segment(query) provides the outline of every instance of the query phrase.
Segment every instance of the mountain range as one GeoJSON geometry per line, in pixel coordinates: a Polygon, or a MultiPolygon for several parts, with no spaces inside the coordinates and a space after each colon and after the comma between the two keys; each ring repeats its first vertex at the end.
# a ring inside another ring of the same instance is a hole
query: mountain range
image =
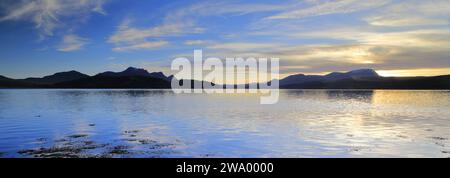
{"type": "Polygon", "coordinates": [[[343,73],[339,72],[335,72],[325,75],[305,75],[301,74],[289,76],[279,81],[280,83],[280,88],[289,89],[450,89],[450,75],[427,77],[384,77],[377,74],[377,72],[371,69],[361,69],[343,73]]]}
{"type": "MultiPolygon", "coordinates": [[[[147,70],[133,67],[130,67],[121,72],[114,72],[108,71],[91,76],[75,71],[62,72],[40,78],[12,79],[0,75],[0,88],[150,88],[167,89],[171,88],[171,81],[174,77],[165,75],[161,72],[148,72],[147,70]]],[[[384,77],[377,74],[377,72],[371,69],[360,69],[347,72],[335,72],[325,75],[310,75],[298,74],[289,76],[279,80],[280,88],[285,89],[450,89],[450,75],[427,77],[384,77]]],[[[192,83],[201,81],[190,80],[192,83]]]]}
{"type": "Polygon", "coordinates": [[[355,79],[374,78],[378,78],[380,77],[374,70],[370,69],[358,69],[360,70],[356,70],[344,73],[338,72],[333,72],[329,74],[323,76],[319,75],[310,75],[298,74],[289,76],[281,80],[280,81],[280,86],[286,86],[293,85],[301,83],[312,82],[316,81],[327,82],[345,79],[355,79]]]}

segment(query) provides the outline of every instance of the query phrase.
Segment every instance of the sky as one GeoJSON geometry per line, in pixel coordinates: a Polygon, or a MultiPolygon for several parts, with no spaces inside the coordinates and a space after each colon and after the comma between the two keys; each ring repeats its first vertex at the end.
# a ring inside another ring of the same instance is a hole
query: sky
{"type": "Polygon", "coordinates": [[[193,58],[194,49],[202,49],[204,57],[276,57],[280,59],[280,77],[298,73],[311,74],[323,74],[335,71],[346,71],[363,68],[371,68],[385,76],[426,76],[450,74],[450,0],[284,0],[227,0],[222,1],[206,0],[202,1],[184,0],[164,1],[154,0],[3,0],[0,3],[0,75],[14,78],[39,77],[62,71],[75,70],[91,75],[105,71],[121,71],[130,66],[144,68],[152,72],[161,71],[168,75],[176,71],[170,71],[171,61],[178,57],[193,58]]]}

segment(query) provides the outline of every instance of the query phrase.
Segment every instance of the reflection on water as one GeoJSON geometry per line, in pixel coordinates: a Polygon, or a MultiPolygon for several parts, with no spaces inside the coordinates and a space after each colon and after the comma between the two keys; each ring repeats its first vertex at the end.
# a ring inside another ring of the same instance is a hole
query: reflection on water
{"type": "Polygon", "coordinates": [[[450,91],[432,91],[310,90],[281,90],[279,103],[274,105],[259,105],[259,95],[235,94],[231,95],[182,94],[177,95],[168,90],[0,90],[0,155],[4,157],[19,157],[44,156],[67,157],[77,156],[94,157],[289,157],[450,157],[450,109],[450,91]]]}

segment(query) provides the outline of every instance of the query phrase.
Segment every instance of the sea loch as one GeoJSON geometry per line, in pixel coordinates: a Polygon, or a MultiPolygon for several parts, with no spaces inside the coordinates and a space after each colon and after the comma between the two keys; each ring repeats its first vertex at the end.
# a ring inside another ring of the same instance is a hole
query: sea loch
{"type": "Polygon", "coordinates": [[[450,109],[450,91],[382,90],[281,90],[279,103],[271,105],[259,105],[259,95],[247,94],[175,94],[170,90],[121,90],[49,89],[2,89],[0,93],[0,156],[5,157],[114,157],[125,158],[134,157],[310,157],[450,157],[450,109]]]}

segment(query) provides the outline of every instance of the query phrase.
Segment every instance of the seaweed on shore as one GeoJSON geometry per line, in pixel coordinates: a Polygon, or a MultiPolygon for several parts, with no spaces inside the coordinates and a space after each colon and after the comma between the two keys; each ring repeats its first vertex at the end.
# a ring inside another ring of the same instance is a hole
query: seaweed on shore
{"type": "Polygon", "coordinates": [[[34,149],[22,150],[17,153],[22,154],[40,158],[80,158],[79,154],[82,150],[81,148],[71,147],[53,147],[49,148],[44,148],[34,149]]]}
{"type": "Polygon", "coordinates": [[[85,134],[76,134],[67,136],[69,138],[79,138],[86,137],[89,135],[85,134]]]}
{"type": "Polygon", "coordinates": [[[123,132],[125,133],[123,134],[133,134],[131,135],[136,134],[142,131],[138,130],[127,130],[123,132]]]}
{"type": "MultiPolygon", "coordinates": [[[[85,134],[77,134],[66,136],[60,139],[54,140],[54,145],[47,147],[40,147],[33,149],[27,149],[16,152],[23,156],[39,158],[108,158],[129,156],[137,154],[138,155],[152,153],[147,157],[159,157],[163,154],[171,154],[171,149],[165,149],[175,144],[163,143],[150,139],[136,139],[139,130],[124,131],[129,134],[132,133],[126,141],[135,142],[131,145],[125,144],[125,145],[110,143],[97,143],[94,141],[89,139],[89,135],[85,134]],[[131,150],[135,146],[140,145],[148,145],[145,150],[131,150]]],[[[37,140],[48,141],[44,137],[37,140]]]]}
{"type": "Polygon", "coordinates": [[[114,147],[108,152],[111,154],[129,154],[131,153],[127,150],[130,148],[129,146],[119,145],[114,147]]]}
{"type": "Polygon", "coordinates": [[[153,140],[145,139],[140,139],[142,140],[138,140],[138,142],[144,145],[151,144],[156,144],[157,142],[153,140]]]}

